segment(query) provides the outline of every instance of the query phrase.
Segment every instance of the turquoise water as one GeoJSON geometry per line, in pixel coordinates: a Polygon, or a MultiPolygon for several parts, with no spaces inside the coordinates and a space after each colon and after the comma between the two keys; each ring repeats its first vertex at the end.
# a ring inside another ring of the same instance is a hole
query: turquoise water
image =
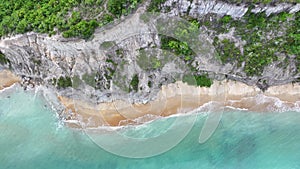
{"type": "MultiPolygon", "coordinates": [[[[37,168],[44,169],[50,168],[61,169],[73,169],[82,168],[91,169],[95,168],[104,169],[136,169],[147,168],[151,169],[176,168],[187,168],[185,169],[203,168],[207,169],[214,168],[223,168],[225,169],[236,168],[240,169],[245,168],[249,169],[258,168],[277,168],[281,169],[300,168],[300,112],[270,113],[258,113],[234,110],[224,113],[220,124],[216,131],[208,141],[203,144],[198,143],[199,134],[205,120],[205,115],[200,115],[191,131],[180,144],[163,154],[149,158],[139,159],[134,159],[122,157],[107,152],[98,146],[83,132],[78,130],[70,129],[61,125],[54,113],[46,104],[42,97],[33,93],[23,91],[19,89],[13,93],[5,92],[0,95],[0,168],[5,169],[12,168],[16,169],[20,168],[33,169],[37,168]]],[[[173,118],[169,118],[149,124],[148,131],[152,128],[161,128],[166,126],[165,124],[173,120],[173,118]]]]}

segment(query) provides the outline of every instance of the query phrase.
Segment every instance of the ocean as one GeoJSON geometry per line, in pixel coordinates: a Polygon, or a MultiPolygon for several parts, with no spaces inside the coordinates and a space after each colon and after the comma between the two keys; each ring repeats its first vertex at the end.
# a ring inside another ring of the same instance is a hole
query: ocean
{"type": "MultiPolygon", "coordinates": [[[[209,112],[199,112],[183,116],[174,116],[153,121],[140,126],[130,126],[118,131],[131,137],[149,137],[149,135],[156,136],[166,131],[177,120],[181,121],[176,125],[186,125],[190,122],[188,116],[195,116],[196,120],[191,129],[181,141],[168,151],[148,158],[131,158],[119,156],[109,152],[100,146],[83,130],[70,128],[62,124],[56,114],[47,103],[41,92],[25,91],[18,87],[13,87],[0,93],[0,169],[75,169],[184,169],[258,169],[293,169],[300,168],[300,112],[294,111],[284,111],[280,110],[272,112],[250,112],[246,110],[226,109],[216,130],[206,142],[199,144],[199,134],[206,120],[209,112]]],[[[118,140],[111,139],[112,143],[119,144],[118,140]]],[[[102,137],[109,137],[109,134],[103,134],[102,137]]],[[[157,143],[150,146],[158,146],[162,143],[157,143]]],[[[152,147],[145,147],[146,151],[152,147]]]]}

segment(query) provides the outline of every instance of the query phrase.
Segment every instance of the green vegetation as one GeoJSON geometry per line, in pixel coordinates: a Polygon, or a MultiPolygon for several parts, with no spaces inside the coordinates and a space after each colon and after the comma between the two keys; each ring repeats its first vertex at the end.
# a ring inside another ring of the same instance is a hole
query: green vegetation
{"type": "Polygon", "coordinates": [[[101,49],[106,50],[114,46],[115,44],[115,42],[111,41],[106,41],[104,42],[100,45],[101,49]]]}
{"type": "Polygon", "coordinates": [[[10,34],[23,33],[31,31],[42,33],[48,33],[50,36],[58,33],[62,33],[63,37],[67,38],[72,37],[77,37],[87,39],[91,37],[97,27],[105,25],[111,22],[116,18],[129,13],[135,8],[140,0],[109,0],[108,2],[101,0],[38,0],[40,1],[32,0],[16,0],[12,1],[2,1],[0,7],[0,37],[10,34]],[[107,10],[103,7],[107,5],[107,10]]]}
{"type": "Polygon", "coordinates": [[[133,91],[133,90],[137,92],[138,91],[139,79],[137,74],[135,74],[132,79],[130,83],[129,91],[133,91]]]}
{"type": "Polygon", "coordinates": [[[0,64],[4,65],[10,63],[9,58],[8,60],[2,52],[0,52],[0,64]]]}
{"type": "Polygon", "coordinates": [[[120,48],[116,50],[115,51],[116,55],[121,58],[125,57],[124,56],[124,49],[120,48]]]}
{"type": "MultiPolygon", "coordinates": [[[[85,38],[83,39],[88,39],[94,32],[94,31],[98,26],[98,24],[96,20],[94,20],[86,21],[84,20],[77,23],[71,23],[71,25],[68,30],[64,31],[62,35],[63,35],[64,38],[76,37],[85,38]]],[[[73,18],[73,15],[72,16],[73,18]]]]}
{"type": "Polygon", "coordinates": [[[123,15],[127,15],[133,11],[137,6],[137,4],[142,0],[108,0],[107,7],[109,12],[115,16],[115,17],[119,18],[123,15]]]}
{"type": "MultiPolygon", "coordinates": [[[[194,49],[198,48],[197,43],[198,42],[193,42],[193,37],[198,36],[199,36],[199,29],[200,25],[197,20],[191,19],[193,20],[189,20],[189,22],[180,22],[176,23],[177,25],[174,31],[172,30],[168,30],[169,32],[174,33],[174,37],[177,37],[175,38],[161,35],[161,49],[167,50],[172,52],[179,56],[182,59],[188,64],[190,65],[192,61],[193,61],[195,56],[195,52],[193,51],[189,45],[193,45],[194,49]]],[[[175,26],[171,26],[172,28],[175,26]]]]}
{"type": "MultiPolygon", "coordinates": [[[[107,69],[108,71],[109,72],[104,75],[106,75],[106,79],[109,80],[111,80],[116,70],[118,65],[117,61],[114,60],[119,58],[111,56],[110,56],[106,59],[106,63],[109,65],[107,69]]],[[[123,52],[123,49],[122,50],[123,52]]]]}
{"type": "Polygon", "coordinates": [[[106,74],[105,72],[105,78],[109,81],[111,81],[112,80],[118,64],[111,59],[107,59],[106,62],[111,64],[111,67],[108,67],[107,70],[108,70],[106,74]]]}
{"type": "Polygon", "coordinates": [[[93,87],[96,87],[96,80],[95,82],[96,73],[92,73],[94,74],[85,74],[82,76],[82,80],[87,84],[93,87]]]}
{"type": "Polygon", "coordinates": [[[183,60],[188,67],[192,74],[188,76],[184,76],[182,80],[187,83],[191,85],[202,86],[210,87],[213,83],[211,79],[206,76],[208,75],[199,75],[198,71],[192,64],[195,58],[196,54],[192,49],[190,45],[193,45],[193,49],[197,49],[199,48],[198,43],[200,46],[199,42],[195,42],[190,40],[194,39],[190,37],[198,36],[199,34],[199,30],[200,24],[197,20],[188,18],[189,23],[178,23],[178,27],[174,30],[175,37],[178,38],[178,39],[162,35],[160,36],[161,40],[161,49],[170,51],[180,58],[182,60],[183,60]],[[186,41],[191,41],[190,44],[186,41]],[[179,39],[184,40],[185,41],[180,41],[179,39]]]}
{"type": "Polygon", "coordinates": [[[300,65],[300,31],[299,29],[300,25],[299,12],[295,14],[291,14],[284,12],[267,16],[263,13],[253,14],[255,13],[248,12],[241,20],[234,20],[229,16],[225,16],[219,20],[219,25],[221,25],[221,29],[216,29],[220,33],[225,33],[229,29],[235,27],[235,35],[239,37],[247,43],[243,47],[243,54],[239,48],[235,46],[233,42],[228,39],[224,39],[221,41],[217,38],[214,39],[214,44],[220,56],[221,63],[236,62],[238,67],[242,66],[242,63],[245,62],[244,71],[250,76],[261,75],[265,66],[273,62],[278,60],[276,53],[295,55],[300,65]]]}
{"type": "Polygon", "coordinates": [[[128,79],[129,79],[127,75],[125,74],[124,73],[125,67],[128,66],[128,61],[124,60],[124,59],[120,61],[117,63],[114,61],[109,59],[105,61],[107,62],[111,62],[113,66],[114,65],[113,69],[107,69],[110,71],[110,75],[105,75],[107,79],[109,79],[111,78],[113,84],[119,88],[123,91],[126,92],[130,92],[129,86],[128,83],[128,79]]]}
{"type": "Polygon", "coordinates": [[[80,88],[79,87],[82,83],[81,78],[80,80],[79,76],[73,76],[72,79],[72,87],[76,89],[80,88]]]}
{"type": "Polygon", "coordinates": [[[220,42],[218,38],[216,36],[213,43],[213,44],[218,50],[220,55],[221,55],[220,59],[222,63],[232,62],[237,61],[238,65],[238,66],[242,66],[241,65],[244,60],[243,56],[241,54],[240,49],[236,48],[234,42],[232,42],[228,39],[225,39],[220,42]]]}
{"type": "Polygon", "coordinates": [[[147,10],[149,12],[161,12],[162,7],[161,5],[167,1],[165,0],[151,0],[147,10]]]}
{"type": "Polygon", "coordinates": [[[290,27],[288,27],[287,34],[288,35],[285,40],[283,47],[287,52],[287,53],[291,55],[295,55],[296,56],[296,60],[298,63],[298,72],[300,72],[300,12],[297,12],[294,17],[294,21],[290,27]]]}
{"type": "Polygon", "coordinates": [[[32,61],[34,64],[40,66],[42,63],[43,62],[39,59],[37,59],[33,58],[32,61]]]}
{"type": "Polygon", "coordinates": [[[210,87],[213,83],[213,82],[210,78],[209,79],[207,75],[185,75],[182,80],[184,82],[190,85],[198,86],[203,87],[210,87]]]}
{"type": "Polygon", "coordinates": [[[174,54],[179,55],[186,61],[188,61],[194,58],[194,54],[192,50],[188,45],[187,42],[182,42],[176,39],[170,37],[162,36],[161,37],[161,48],[165,50],[171,50],[169,51],[176,53],[174,54]]]}
{"type": "Polygon", "coordinates": [[[209,79],[207,75],[198,75],[194,76],[194,77],[196,81],[197,86],[206,87],[210,87],[213,83],[213,82],[210,78],[209,79]]]}
{"type": "Polygon", "coordinates": [[[154,66],[153,67],[154,69],[161,68],[162,64],[161,66],[161,61],[157,59],[156,58],[153,62],[154,66]]]}
{"type": "Polygon", "coordinates": [[[71,87],[72,85],[72,81],[70,77],[60,77],[58,80],[54,78],[53,80],[52,78],[52,81],[53,85],[57,85],[58,87],[63,88],[71,87]]]}
{"type": "Polygon", "coordinates": [[[194,85],[204,87],[209,87],[212,85],[213,81],[205,75],[200,75],[196,74],[198,73],[197,69],[193,66],[192,67],[192,63],[195,57],[195,54],[186,42],[182,42],[176,39],[170,37],[162,36],[161,37],[161,48],[165,50],[168,50],[174,53],[182,59],[183,59],[190,69],[192,71],[193,71],[191,75],[183,77],[183,82],[187,82],[190,85],[194,85]]]}
{"type": "Polygon", "coordinates": [[[152,54],[149,52],[148,54],[148,52],[144,50],[140,50],[139,53],[139,55],[137,59],[137,63],[143,70],[150,71],[150,70],[162,68],[165,63],[164,64],[164,60],[162,60],[158,59],[156,55],[158,53],[152,54]]]}
{"type": "Polygon", "coordinates": [[[59,1],[45,1],[47,0],[38,1],[28,0],[30,1],[19,0],[14,1],[6,1],[1,3],[0,18],[1,21],[0,26],[0,36],[12,33],[23,33],[29,31],[34,31],[44,33],[48,33],[53,34],[54,29],[55,27],[61,30],[66,29],[67,25],[71,25],[70,21],[65,20],[64,17],[71,8],[80,3],[74,0],[72,1],[65,0],[59,1]]]}
{"type": "Polygon", "coordinates": [[[151,81],[148,81],[148,87],[151,88],[152,88],[153,85],[151,81]]]}

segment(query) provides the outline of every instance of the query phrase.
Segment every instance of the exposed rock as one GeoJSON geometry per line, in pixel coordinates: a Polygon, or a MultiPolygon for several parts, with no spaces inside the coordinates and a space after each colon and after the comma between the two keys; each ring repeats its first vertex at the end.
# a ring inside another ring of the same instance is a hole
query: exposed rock
{"type": "MultiPolygon", "coordinates": [[[[181,14],[187,13],[191,16],[196,17],[202,17],[202,16],[210,13],[214,13],[222,16],[225,15],[229,15],[233,17],[234,18],[240,18],[248,11],[249,5],[245,4],[230,4],[223,2],[219,0],[192,0],[194,1],[186,0],[168,0],[163,4],[164,8],[170,7],[173,9],[169,12],[172,16],[173,15],[177,16],[181,14]]],[[[275,5],[265,5],[263,6],[254,4],[254,8],[251,11],[255,13],[261,12],[265,11],[267,15],[269,15],[273,13],[278,13],[283,11],[287,11],[293,13],[298,12],[300,9],[300,4],[282,3],[281,3],[274,6],[275,5]]]]}

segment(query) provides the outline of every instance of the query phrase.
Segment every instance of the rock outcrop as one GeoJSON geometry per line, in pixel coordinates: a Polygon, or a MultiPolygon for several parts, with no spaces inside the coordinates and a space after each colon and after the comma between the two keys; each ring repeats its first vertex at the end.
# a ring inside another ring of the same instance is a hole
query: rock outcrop
{"type": "Polygon", "coordinates": [[[235,4],[231,4],[217,0],[167,0],[163,5],[164,9],[171,8],[170,14],[176,15],[183,14],[187,14],[194,17],[201,17],[208,14],[229,15],[235,18],[241,18],[248,10],[251,5],[253,5],[251,12],[257,13],[260,12],[264,12],[268,15],[274,13],[278,13],[283,11],[287,11],[293,13],[300,11],[300,4],[283,3],[277,4],[268,5],[258,4],[241,4],[243,3],[235,4]]]}

